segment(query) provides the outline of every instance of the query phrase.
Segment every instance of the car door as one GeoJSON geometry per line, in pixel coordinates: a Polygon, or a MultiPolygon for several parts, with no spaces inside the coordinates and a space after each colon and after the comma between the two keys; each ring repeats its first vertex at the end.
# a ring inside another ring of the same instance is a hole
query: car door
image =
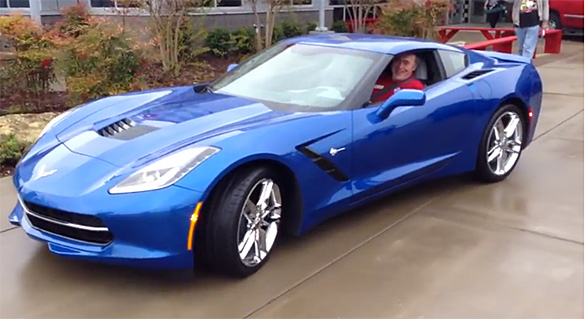
{"type": "MultiPolygon", "coordinates": [[[[441,55],[433,50],[433,55],[442,75],[442,80],[424,89],[426,101],[422,106],[413,106],[397,107],[386,119],[381,120],[376,117],[376,111],[380,105],[354,110],[352,121],[354,139],[352,169],[354,197],[356,201],[364,200],[388,189],[418,179],[434,172],[455,160],[461,153],[469,139],[467,133],[473,124],[475,110],[472,93],[464,81],[453,80],[449,77],[462,70],[449,70],[442,65],[441,57],[450,59],[449,55],[441,55]]],[[[467,64],[467,57],[459,56],[466,62],[460,67],[465,68],[467,64]]]]}
{"type": "Polygon", "coordinates": [[[564,22],[564,26],[568,28],[575,28],[580,29],[584,27],[584,2],[581,0],[563,0],[562,5],[564,10],[562,10],[564,16],[561,20],[564,22]]]}

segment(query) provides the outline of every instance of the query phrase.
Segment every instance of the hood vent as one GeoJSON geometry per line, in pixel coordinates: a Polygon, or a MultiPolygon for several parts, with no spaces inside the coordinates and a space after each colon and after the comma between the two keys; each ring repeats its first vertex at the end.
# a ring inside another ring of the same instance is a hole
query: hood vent
{"type": "Polygon", "coordinates": [[[98,133],[102,136],[107,137],[111,137],[134,126],[136,125],[134,122],[129,119],[123,119],[121,120],[113,123],[99,130],[98,133]]]}
{"type": "Polygon", "coordinates": [[[98,129],[98,134],[104,137],[110,138],[114,138],[124,140],[129,140],[159,129],[160,128],[144,125],[138,125],[133,121],[127,118],[113,123],[99,130],[98,129]]]}
{"type": "Polygon", "coordinates": [[[486,74],[491,72],[494,70],[475,70],[463,76],[462,79],[469,80],[473,79],[484,74],[486,74]]]}

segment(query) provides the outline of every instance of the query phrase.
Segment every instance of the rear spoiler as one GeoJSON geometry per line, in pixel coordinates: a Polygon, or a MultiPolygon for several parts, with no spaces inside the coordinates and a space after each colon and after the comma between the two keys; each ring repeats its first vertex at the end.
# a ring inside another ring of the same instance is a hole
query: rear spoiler
{"type": "Polygon", "coordinates": [[[531,64],[533,59],[522,56],[514,54],[497,52],[495,51],[473,50],[472,49],[473,52],[484,55],[485,56],[493,58],[501,62],[509,62],[518,63],[531,64]]]}

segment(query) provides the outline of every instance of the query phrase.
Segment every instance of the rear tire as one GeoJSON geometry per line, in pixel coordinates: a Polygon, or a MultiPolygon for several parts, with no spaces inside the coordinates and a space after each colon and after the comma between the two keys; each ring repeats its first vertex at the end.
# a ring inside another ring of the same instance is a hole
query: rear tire
{"type": "Polygon", "coordinates": [[[206,213],[208,217],[205,234],[205,252],[206,264],[216,271],[225,275],[242,278],[253,274],[263,267],[271,255],[276,240],[280,237],[281,227],[282,197],[283,184],[280,176],[272,169],[265,167],[259,167],[236,174],[225,186],[227,186],[212,201],[210,210],[206,213]]]}
{"type": "Polygon", "coordinates": [[[553,12],[550,12],[549,23],[549,25],[551,29],[562,29],[562,26],[559,14],[555,11],[551,11],[553,12]]]}
{"type": "Polygon", "coordinates": [[[520,159],[523,148],[525,128],[525,119],[521,110],[518,106],[512,104],[508,104],[497,110],[488,123],[483,134],[478,151],[475,175],[479,181],[489,183],[499,182],[507,178],[515,168],[520,159]]]}

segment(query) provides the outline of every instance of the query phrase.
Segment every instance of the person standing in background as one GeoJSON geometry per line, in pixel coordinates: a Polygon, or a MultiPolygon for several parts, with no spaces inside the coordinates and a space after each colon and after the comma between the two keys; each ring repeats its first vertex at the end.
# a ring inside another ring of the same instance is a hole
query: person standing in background
{"type": "Polygon", "coordinates": [[[549,0],[512,0],[509,2],[513,2],[512,15],[512,21],[514,25],[516,35],[518,39],[518,46],[519,54],[525,57],[532,58],[536,49],[538,42],[540,28],[547,29],[548,27],[549,13],[549,0]]]}
{"type": "Polygon", "coordinates": [[[486,14],[486,22],[488,22],[491,28],[495,28],[501,17],[501,14],[506,11],[505,10],[504,6],[501,4],[502,0],[486,0],[484,4],[484,11],[486,14]]]}

